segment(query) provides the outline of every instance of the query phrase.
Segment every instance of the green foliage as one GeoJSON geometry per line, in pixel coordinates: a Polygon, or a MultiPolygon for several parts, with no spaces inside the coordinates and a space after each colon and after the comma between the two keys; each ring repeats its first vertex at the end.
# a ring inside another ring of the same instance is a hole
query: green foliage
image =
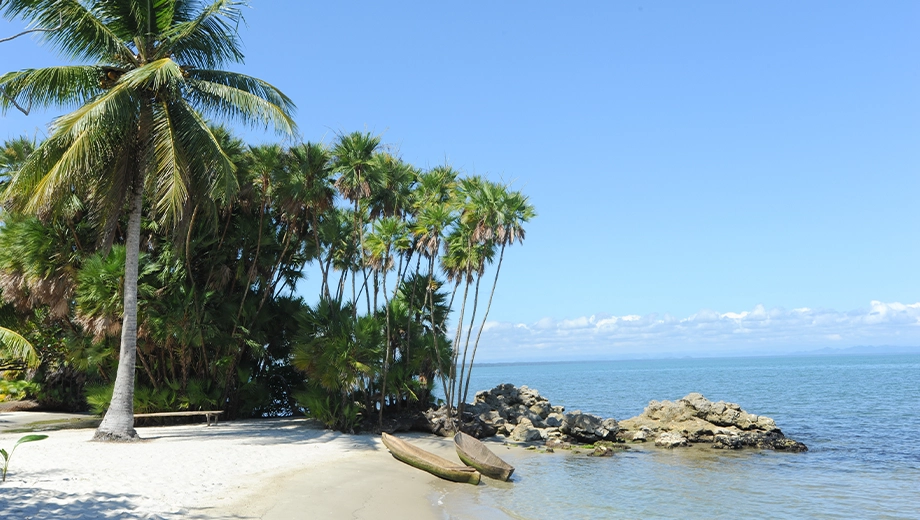
{"type": "Polygon", "coordinates": [[[26,367],[34,367],[38,365],[39,361],[39,357],[33,345],[21,335],[7,328],[0,326],[0,368],[4,368],[5,363],[10,362],[14,363],[19,362],[26,367]]]}
{"type": "MultiPolygon", "coordinates": [[[[168,411],[213,409],[217,404],[219,396],[216,387],[209,382],[198,379],[189,380],[186,390],[181,389],[179,385],[174,383],[158,388],[139,386],[135,388],[134,397],[134,408],[136,413],[148,413],[168,411]]],[[[85,390],[85,397],[92,414],[103,415],[109,406],[113,392],[115,386],[111,385],[88,385],[85,390]]]]}
{"type": "Polygon", "coordinates": [[[11,457],[16,448],[23,443],[32,442],[42,440],[49,437],[46,435],[27,435],[19,439],[9,453],[4,449],[0,449],[0,455],[2,455],[4,462],[2,473],[2,482],[5,482],[11,457]]]}
{"type": "Polygon", "coordinates": [[[39,393],[41,388],[39,384],[35,382],[26,380],[21,380],[7,381],[0,378],[0,402],[7,401],[16,401],[23,400],[34,397],[39,393]]]}
{"type": "MultiPolygon", "coordinates": [[[[136,409],[140,412],[222,407],[230,418],[284,415],[306,411],[331,427],[346,430],[368,427],[382,408],[384,414],[432,406],[436,384],[454,405],[462,398],[481,331],[488,313],[487,284],[479,285],[490,265],[496,269],[493,291],[506,247],[524,239],[522,224],[533,217],[533,209],[523,194],[480,177],[463,177],[448,165],[421,171],[385,150],[378,137],[364,133],[345,134],[330,146],[312,143],[248,147],[224,129],[208,128],[234,167],[232,184],[239,187],[234,197],[214,197],[216,178],[189,178],[187,197],[175,226],[164,226],[157,200],[146,202],[141,232],[143,252],[139,261],[136,409]],[[321,277],[320,296],[315,306],[290,295],[307,272],[321,277]],[[449,336],[445,326],[453,310],[457,331],[449,336]]],[[[95,210],[84,208],[75,201],[69,210],[40,220],[14,211],[0,214],[0,246],[0,285],[0,324],[16,329],[34,344],[44,363],[34,376],[48,398],[61,403],[73,386],[96,414],[108,407],[117,361],[122,312],[125,218],[118,219],[111,253],[97,248],[107,229],[95,210]],[[45,385],[43,377],[56,376],[55,385],[45,385]]]]}
{"type": "Polygon", "coordinates": [[[320,421],[328,428],[353,432],[359,424],[364,408],[361,404],[354,401],[344,400],[338,396],[319,386],[311,385],[309,389],[295,394],[296,401],[305,407],[308,416],[315,418],[320,421]]]}
{"type": "Polygon", "coordinates": [[[97,415],[103,415],[108,408],[110,403],[113,391],[113,385],[90,385],[85,388],[85,398],[91,413],[97,415]]]}

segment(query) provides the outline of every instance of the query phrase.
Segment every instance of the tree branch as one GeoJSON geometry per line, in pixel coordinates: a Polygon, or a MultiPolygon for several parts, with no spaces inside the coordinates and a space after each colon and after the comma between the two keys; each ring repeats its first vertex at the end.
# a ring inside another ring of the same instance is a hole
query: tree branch
{"type": "Polygon", "coordinates": [[[13,98],[7,95],[4,89],[0,88],[0,96],[1,96],[8,101],[17,109],[25,115],[28,116],[30,112],[31,108],[31,103],[30,101],[29,106],[25,107],[20,106],[13,98]]]}
{"type": "MultiPolygon", "coordinates": [[[[59,15],[59,24],[55,27],[46,29],[40,28],[30,29],[9,37],[4,38],[0,38],[0,43],[4,43],[25,35],[30,33],[39,32],[50,32],[58,30],[63,27],[63,19],[62,15],[59,15]]],[[[28,107],[23,107],[16,102],[13,98],[6,94],[5,89],[0,89],[0,95],[9,102],[17,109],[25,115],[28,116],[31,109],[31,102],[28,107]]]]}
{"type": "Polygon", "coordinates": [[[52,28],[46,29],[40,28],[30,29],[17,34],[13,36],[0,39],[0,43],[7,42],[30,33],[37,32],[51,32],[63,28],[63,20],[62,15],[59,15],[59,24],[52,28]]]}

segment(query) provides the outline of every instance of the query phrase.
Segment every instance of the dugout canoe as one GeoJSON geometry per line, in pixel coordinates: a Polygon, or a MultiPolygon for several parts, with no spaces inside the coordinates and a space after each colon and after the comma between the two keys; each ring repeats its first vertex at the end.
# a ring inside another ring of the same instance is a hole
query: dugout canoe
{"type": "Polygon", "coordinates": [[[474,484],[479,484],[481,477],[480,473],[472,467],[462,466],[445,459],[384,432],[382,438],[384,444],[395,458],[416,468],[421,469],[441,478],[451,481],[474,484]]]}
{"type": "Polygon", "coordinates": [[[503,460],[490,450],[479,440],[467,434],[460,432],[455,435],[454,440],[456,450],[459,457],[464,463],[476,469],[482,474],[498,480],[507,481],[513,473],[515,468],[503,460]]]}

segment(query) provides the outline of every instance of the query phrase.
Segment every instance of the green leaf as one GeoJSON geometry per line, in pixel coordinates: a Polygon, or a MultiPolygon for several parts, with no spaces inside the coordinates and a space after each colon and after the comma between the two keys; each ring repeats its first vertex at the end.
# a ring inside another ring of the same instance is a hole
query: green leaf
{"type": "Polygon", "coordinates": [[[23,443],[37,441],[42,440],[48,438],[48,435],[37,434],[35,435],[28,435],[21,438],[17,441],[16,446],[23,443]]]}

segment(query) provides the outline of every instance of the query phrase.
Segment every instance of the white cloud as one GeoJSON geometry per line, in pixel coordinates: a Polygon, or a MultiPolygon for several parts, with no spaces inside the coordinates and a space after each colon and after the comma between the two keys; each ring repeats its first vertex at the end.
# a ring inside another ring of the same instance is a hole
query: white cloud
{"type": "Polygon", "coordinates": [[[920,303],[909,304],[872,301],[868,308],[844,312],[823,309],[799,308],[788,311],[781,308],[767,309],[761,304],[750,310],[722,312],[704,309],[686,318],[678,319],[666,314],[612,316],[600,314],[563,320],[544,318],[532,324],[497,322],[488,322],[477,357],[485,361],[505,361],[599,359],[626,356],[637,356],[789,353],[821,348],[866,345],[886,345],[913,346],[920,345],[920,303]]]}

